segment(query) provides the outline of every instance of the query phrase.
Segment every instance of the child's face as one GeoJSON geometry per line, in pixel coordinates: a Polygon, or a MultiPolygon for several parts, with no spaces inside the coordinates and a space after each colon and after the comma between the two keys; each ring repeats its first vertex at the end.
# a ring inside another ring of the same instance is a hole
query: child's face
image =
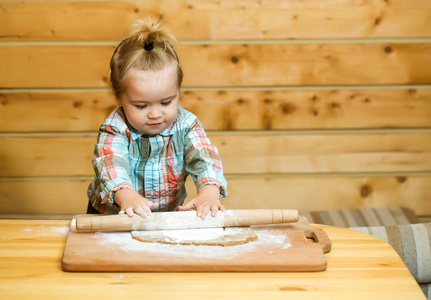
{"type": "Polygon", "coordinates": [[[127,71],[125,75],[125,91],[117,101],[119,106],[122,107],[130,124],[137,130],[143,133],[153,135],[159,133],[171,125],[177,116],[180,93],[177,82],[176,64],[170,64],[161,70],[155,71],[145,71],[132,68],[127,71]]]}

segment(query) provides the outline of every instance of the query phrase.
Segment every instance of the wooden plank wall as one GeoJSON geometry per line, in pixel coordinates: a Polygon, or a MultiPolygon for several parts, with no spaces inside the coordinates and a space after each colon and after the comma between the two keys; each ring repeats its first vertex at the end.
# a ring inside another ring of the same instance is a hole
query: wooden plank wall
{"type": "Polygon", "coordinates": [[[178,50],[185,75],[181,104],[198,115],[222,155],[231,196],[223,202],[230,208],[272,208],[279,207],[314,210],[393,206],[410,207],[422,216],[431,215],[431,0],[319,0],[226,0],[70,1],[8,1],[0,0],[0,214],[74,214],[86,212],[86,189],[93,176],[91,157],[99,124],[116,105],[107,85],[108,63],[115,46],[122,38],[133,20],[146,15],[164,18],[179,39],[178,50]]]}

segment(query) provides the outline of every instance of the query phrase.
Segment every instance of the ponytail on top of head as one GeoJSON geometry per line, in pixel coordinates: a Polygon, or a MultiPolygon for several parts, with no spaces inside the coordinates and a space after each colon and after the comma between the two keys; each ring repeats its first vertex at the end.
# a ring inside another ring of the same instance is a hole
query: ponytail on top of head
{"type": "Polygon", "coordinates": [[[166,28],[164,23],[160,20],[154,21],[148,18],[135,21],[131,28],[129,36],[120,43],[115,50],[110,63],[110,82],[115,95],[118,99],[123,94],[125,86],[123,80],[126,73],[130,68],[134,68],[145,71],[149,70],[154,71],[160,70],[172,63],[176,64],[177,68],[178,87],[181,87],[183,75],[179,62],[178,56],[173,46],[176,45],[176,39],[172,33],[166,28]]]}

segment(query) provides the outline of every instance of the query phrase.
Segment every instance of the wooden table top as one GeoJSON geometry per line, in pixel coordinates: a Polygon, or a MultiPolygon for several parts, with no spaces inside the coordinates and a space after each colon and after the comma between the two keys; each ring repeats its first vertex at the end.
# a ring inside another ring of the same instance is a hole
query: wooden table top
{"type": "Polygon", "coordinates": [[[64,272],[61,268],[61,260],[69,228],[70,221],[62,220],[0,220],[0,293],[5,299],[22,298],[74,298],[78,299],[93,298],[126,298],[173,299],[178,297],[192,299],[337,299],[380,299],[426,299],[417,283],[400,258],[390,245],[370,235],[347,229],[320,225],[313,225],[326,231],[332,243],[332,251],[326,255],[328,263],[327,270],[322,272],[262,272],[176,273],[156,273],[108,272],[104,273],[74,272],[64,272]]]}

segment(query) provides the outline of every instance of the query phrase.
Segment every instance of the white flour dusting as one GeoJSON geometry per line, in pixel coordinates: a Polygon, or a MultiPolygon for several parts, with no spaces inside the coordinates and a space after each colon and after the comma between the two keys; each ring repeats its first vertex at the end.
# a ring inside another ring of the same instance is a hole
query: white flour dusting
{"type": "Polygon", "coordinates": [[[35,226],[29,227],[24,229],[24,232],[40,233],[44,233],[44,234],[48,233],[52,233],[67,234],[69,231],[69,226],[53,226],[37,225],[39,226],[35,226]]]}
{"type": "Polygon", "coordinates": [[[268,249],[269,254],[273,253],[273,249],[286,249],[291,246],[289,238],[286,235],[265,229],[255,229],[258,239],[257,241],[253,241],[246,244],[237,245],[222,247],[224,246],[190,245],[179,245],[141,242],[133,239],[130,232],[96,232],[95,236],[101,246],[108,247],[121,251],[125,254],[133,252],[151,252],[171,256],[189,258],[189,257],[202,258],[216,258],[229,260],[238,256],[241,256],[248,252],[252,251],[258,248],[268,249]]]}
{"type": "Polygon", "coordinates": [[[121,279],[119,280],[124,279],[129,279],[133,277],[129,275],[119,274],[117,275],[112,275],[112,278],[115,279],[121,279]]]}

